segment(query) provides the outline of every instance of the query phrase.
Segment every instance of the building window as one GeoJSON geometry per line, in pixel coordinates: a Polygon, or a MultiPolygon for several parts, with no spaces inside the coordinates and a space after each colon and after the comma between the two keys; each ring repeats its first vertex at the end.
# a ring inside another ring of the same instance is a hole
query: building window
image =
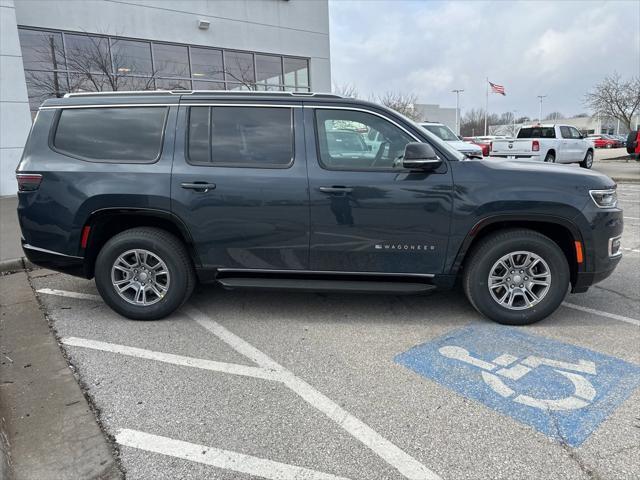
{"type": "Polygon", "coordinates": [[[310,91],[309,72],[309,59],[296,57],[229,50],[199,46],[183,45],[73,32],[53,31],[24,27],[18,27],[31,110],[35,112],[45,98],[62,97],[66,92],[172,89],[225,90],[310,91]]]}

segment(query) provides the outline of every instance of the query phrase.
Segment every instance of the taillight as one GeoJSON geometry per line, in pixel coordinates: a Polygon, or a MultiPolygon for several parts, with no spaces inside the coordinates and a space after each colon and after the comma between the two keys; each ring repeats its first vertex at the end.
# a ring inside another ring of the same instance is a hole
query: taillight
{"type": "Polygon", "coordinates": [[[539,151],[540,149],[540,145],[538,140],[533,140],[532,143],[532,151],[539,151]]]}
{"type": "Polygon", "coordinates": [[[41,184],[42,178],[42,174],[16,174],[16,177],[18,185],[18,191],[24,192],[33,191],[37,190],[41,184]]]}

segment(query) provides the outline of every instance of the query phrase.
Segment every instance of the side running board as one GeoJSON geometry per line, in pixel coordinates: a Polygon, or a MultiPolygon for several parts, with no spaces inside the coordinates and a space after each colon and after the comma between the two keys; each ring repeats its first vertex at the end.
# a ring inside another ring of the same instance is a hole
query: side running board
{"type": "Polygon", "coordinates": [[[334,291],[341,292],[409,294],[423,293],[435,289],[433,285],[415,282],[400,282],[353,280],[296,279],[282,278],[225,277],[216,279],[218,283],[229,289],[239,289],[243,288],[254,289],[277,289],[305,291],[334,291]]]}

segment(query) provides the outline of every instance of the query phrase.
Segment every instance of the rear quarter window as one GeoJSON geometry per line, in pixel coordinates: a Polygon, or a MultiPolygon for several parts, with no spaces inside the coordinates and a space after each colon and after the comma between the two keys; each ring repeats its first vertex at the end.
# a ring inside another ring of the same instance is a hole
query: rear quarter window
{"type": "Polygon", "coordinates": [[[156,161],[161,153],[164,128],[169,107],[101,107],[99,108],[74,108],[62,109],[57,120],[53,141],[53,148],[63,154],[90,161],[122,163],[150,163],[156,161]]]}

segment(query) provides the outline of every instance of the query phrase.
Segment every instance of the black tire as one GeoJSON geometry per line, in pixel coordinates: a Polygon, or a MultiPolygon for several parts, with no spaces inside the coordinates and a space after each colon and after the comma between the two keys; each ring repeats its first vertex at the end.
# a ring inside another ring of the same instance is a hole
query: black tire
{"type": "Polygon", "coordinates": [[[592,150],[588,150],[582,162],[579,163],[582,168],[591,169],[593,162],[594,154],[592,150]]]}
{"type": "Polygon", "coordinates": [[[554,152],[548,152],[545,157],[544,162],[547,163],[555,163],[556,159],[555,154],[554,152]]]}
{"type": "Polygon", "coordinates": [[[467,297],[476,310],[493,321],[508,325],[526,325],[542,320],[554,312],[560,305],[567,294],[570,278],[568,262],[563,252],[555,242],[540,233],[525,229],[511,229],[494,233],[482,239],[472,250],[465,260],[463,279],[463,287],[467,297]],[[505,255],[519,251],[525,251],[533,253],[545,261],[549,268],[551,279],[548,290],[539,302],[531,307],[520,310],[512,310],[502,305],[492,297],[488,287],[489,274],[495,263],[505,255]]]}
{"type": "Polygon", "coordinates": [[[141,320],[155,320],[163,318],[172,313],[184,303],[192,294],[196,281],[193,265],[184,244],[176,237],[164,230],[150,227],[141,227],[124,231],[111,238],[102,248],[97,258],[95,266],[95,280],[97,288],[104,301],[115,311],[121,315],[130,319],[141,320]],[[136,305],[128,302],[120,296],[111,280],[111,271],[115,261],[124,253],[133,249],[144,249],[156,255],[165,262],[170,277],[170,281],[166,294],[154,303],[150,305],[136,305]]]}

